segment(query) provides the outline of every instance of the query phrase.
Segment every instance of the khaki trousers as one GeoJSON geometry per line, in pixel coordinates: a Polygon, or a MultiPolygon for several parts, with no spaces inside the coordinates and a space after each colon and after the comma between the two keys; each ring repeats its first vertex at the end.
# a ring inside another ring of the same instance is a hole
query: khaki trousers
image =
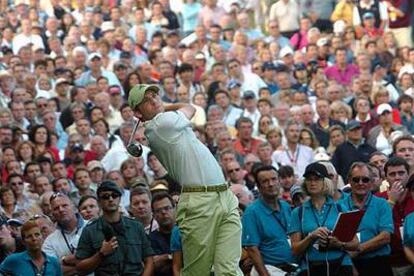
{"type": "Polygon", "coordinates": [[[182,193],[178,204],[177,213],[177,223],[179,227],[182,240],[183,256],[183,267],[181,276],[209,276],[213,265],[214,272],[216,276],[239,276],[243,275],[238,265],[241,255],[241,223],[239,214],[237,209],[238,205],[237,199],[229,189],[222,192],[200,192],[182,193]]]}

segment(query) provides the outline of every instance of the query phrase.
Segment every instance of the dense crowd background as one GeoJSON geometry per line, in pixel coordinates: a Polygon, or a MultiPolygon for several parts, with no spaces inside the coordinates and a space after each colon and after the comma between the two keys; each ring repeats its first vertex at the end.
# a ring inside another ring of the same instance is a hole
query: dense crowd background
{"type": "MultiPolygon", "coordinates": [[[[133,138],[145,147],[142,158],[131,158],[126,150],[135,122],[134,113],[126,103],[130,88],[139,83],[159,85],[164,103],[189,103],[197,109],[192,121],[197,136],[218,160],[232,190],[239,199],[241,212],[264,192],[260,188],[253,170],[264,165],[278,169],[279,196],[293,208],[301,205],[308,198],[301,188],[307,166],[317,160],[326,165],[335,189],[340,189],[341,197],[352,191],[349,170],[355,161],[369,164],[373,192],[383,193],[391,207],[400,206],[397,219],[393,213],[395,233],[399,239],[395,246],[403,250],[399,228],[414,209],[412,193],[393,189],[394,181],[409,189],[414,185],[405,185],[414,167],[414,93],[413,2],[408,0],[217,0],[163,0],[157,1],[135,0],[0,0],[0,138],[1,168],[0,208],[2,215],[0,233],[0,261],[12,253],[24,250],[20,229],[26,221],[38,221],[44,240],[44,253],[57,257],[66,275],[76,274],[74,255],[83,225],[101,215],[96,192],[103,180],[116,182],[121,192],[120,207],[122,213],[143,223],[156,255],[171,254],[169,239],[174,221],[174,204],[179,201],[181,186],[168,173],[149,148],[141,125],[133,138]],[[408,170],[398,180],[392,179],[383,168],[390,157],[405,159],[408,170]],[[172,199],[171,208],[152,211],[151,198],[158,193],[167,193],[172,199]],[[72,212],[50,204],[61,194],[75,207],[72,212]],[[67,230],[68,241],[62,229],[67,230]],[[167,246],[159,240],[168,240],[167,246]]],[[[400,259],[405,266],[414,263],[413,242],[407,241],[400,259]]],[[[172,263],[169,259],[155,265],[156,275],[172,275],[172,263]]],[[[241,265],[247,273],[256,260],[250,261],[248,249],[241,265]]],[[[410,227],[407,236],[414,237],[414,228],[410,227]]],[[[267,250],[260,255],[266,261],[267,250]]]]}

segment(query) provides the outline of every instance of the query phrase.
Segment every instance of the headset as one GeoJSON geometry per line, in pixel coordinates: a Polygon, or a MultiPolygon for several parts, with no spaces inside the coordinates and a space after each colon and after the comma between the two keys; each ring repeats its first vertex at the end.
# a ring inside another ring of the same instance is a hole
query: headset
{"type": "Polygon", "coordinates": [[[135,141],[133,141],[136,132],[138,128],[140,121],[138,118],[137,121],[135,125],[132,133],[127,146],[126,148],[128,153],[132,156],[135,157],[141,157],[143,152],[143,150],[142,145],[135,141]]]}

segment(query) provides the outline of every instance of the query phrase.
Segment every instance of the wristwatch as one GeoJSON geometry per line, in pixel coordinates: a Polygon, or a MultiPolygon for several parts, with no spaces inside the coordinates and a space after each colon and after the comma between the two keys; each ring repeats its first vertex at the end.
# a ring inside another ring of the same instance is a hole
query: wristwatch
{"type": "Polygon", "coordinates": [[[172,260],[173,258],[172,254],[168,254],[167,257],[168,255],[168,260],[172,260]]]}

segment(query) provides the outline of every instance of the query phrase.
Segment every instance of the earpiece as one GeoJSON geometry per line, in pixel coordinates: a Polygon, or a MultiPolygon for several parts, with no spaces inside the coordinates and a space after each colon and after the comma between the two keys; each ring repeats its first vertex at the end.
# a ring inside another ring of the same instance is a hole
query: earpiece
{"type": "Polygon", "coordinates": [[[141,145],[137,142],[133,141],[135,134],[140,122],[140,120],[138,119],[135,125],[132,133],[127,146],[126,148],[128,153],[132,156],[135,157],[141,157],[143,152],[143,150],[142,145],[141,145]]]}

